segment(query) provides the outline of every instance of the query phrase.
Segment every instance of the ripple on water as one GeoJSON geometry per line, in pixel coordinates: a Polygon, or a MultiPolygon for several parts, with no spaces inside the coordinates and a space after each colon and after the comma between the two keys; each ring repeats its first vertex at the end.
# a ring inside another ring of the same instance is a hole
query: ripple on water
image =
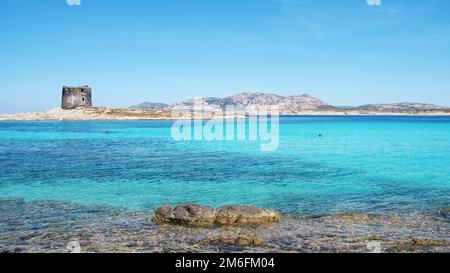
{"type": "Polygon", "coordinates": [[[450,252],[450,223],[438,213],[434,215],[417,214],[390,214],[376,215],[352,213],[342,213],[320,216],[288,217],[279,223],[257,226],[246,226],[203,228],[192,228],[180,226],[156,226],[151,221],[152,214],[140,211],[133,211],[103,206],[82,206],[60,202],[50,201],[25,202],[21,199],[2,199],[0,203],[0,252],[66,252],[67,243],[71,241],[79,242],[83,252],[320,252],[368,252],[368,242],[379,243],[382,251],[395,252],[450,252]]]}

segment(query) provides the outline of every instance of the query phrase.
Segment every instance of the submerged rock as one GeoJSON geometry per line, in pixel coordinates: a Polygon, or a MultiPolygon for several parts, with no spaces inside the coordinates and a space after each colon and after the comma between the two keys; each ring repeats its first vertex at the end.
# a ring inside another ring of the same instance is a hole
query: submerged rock
{"type": "Polygon", "coordinates": [[[224,245],[241,246],[245,247],[254,246],[261,246],[263,245],[263,241],[259,238],[257,236],[241,235],[223,235],[216,237],[208,238],[202,241],[203,244],[220,244],[224,245]]]}
{"type": "Polygon", "coordinates": [[[330,217],[338,220],[352,222],[369,223],[374,221],[378,219],[377,215],[366,214],[362,213],[357,213],[344,212],[340,213],[336,213],[324,217],[330,217]]]}
{"type": "Polygon", "coordinates": [[[439,212],[442,216],[446,218],[450,218],[450,208],[444,208],[440,210],[439,211],[439,212]]]}
{"type": "Polygon", "coordinates": [[[448,247],[449,245],[448,241],[441,240],[427,239],[429,238],[422,239],[418,238],[416,239],[411,240],[413,241],[401,242],[399,243],[392,248],[391,251],[396,252],[409,252],[420,251],[425,252],[432,247],[440,246],[443,247],[448,247]]]}
{"type": "Polygon", "coordinates": [[[281,214],[275,211],[267,210],[252,206],[225,206],[217,209],[207,206],[203,206],[196,204],[187,204],[183,205],[180,205],[173,208],[169,205],[164,205],[155,210],[154,222],[158,224],[177,224],[199,226],[208,226],[216,224],[224,225],[247,224],[261,224],[271,222],[277,222],[282,218],[281,214]]]}

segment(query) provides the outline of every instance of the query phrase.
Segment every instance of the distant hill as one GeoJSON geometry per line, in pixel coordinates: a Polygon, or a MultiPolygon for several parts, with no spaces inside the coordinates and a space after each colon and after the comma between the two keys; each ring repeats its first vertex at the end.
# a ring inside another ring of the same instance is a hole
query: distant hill
{"type": "MultiPolygon", "coordinates": [[[[402,112],[403,111],[422,111],[445,110],[449,112],[450,108],[440,106],[432,104],[405,102],[401,103],[379,104],[369,104],[356,107],[346,106],[334,106],[330,105],[324,101],[307,94],[300,95],[286,96],[268,93],[250,93],[246,92],[223,98],[217,97],[203,97],[201,103],[205,111],[225,110],[226,106],[235,106],[248,107],[274,105],[279,106],[280,113],[285,114],[295,114],[305,110],[327,110],[331,111],[336,110],[353,110],[402,112]]],[[[194,107],[194,99],[169,105],[162,103],[156,103],[146,102],[130,107],[130,109],[148,110],[156,109],[165,111],[178,110],[192,110],[194,107]]]]}
{"type": "Polygon", "coordinates": [[[371,110],[392,111],[424,111],[437,110],[448,109],[448,108],[432,104],[418,103],[406,102],[401,103],[381,104],[370,104],[357,107],[356,108],[356,109],[367,110],[371,110]]]}
{"type": "Polygon", "coordinates": [[[155,103],[149,102],[145,102],[143,103],[129,107],[129,109],[141,110],[156,109],[161,109],[166,107],[169,105],[162,103],[155,103]]]}
{"type": "MultiPolygon", "coordinates": [[[[296,96],[283,96],[275,94],[259,93],[242,93],[224,98],[212,97],[201,98],[204,110],[213,110],[218,108],[223,109],[227,106],[237,106],[248,107],[257,106],[278,105],[280,109],[280,112],[289,113],[307,109],[312,110],[329,104],[319,99],[313,97],[307,94],[296,96]]],[[[194,99],[192,99],[188,101],[177,103],[170,106],[174,109],[192,109],[194,105],[194,99]]]]}

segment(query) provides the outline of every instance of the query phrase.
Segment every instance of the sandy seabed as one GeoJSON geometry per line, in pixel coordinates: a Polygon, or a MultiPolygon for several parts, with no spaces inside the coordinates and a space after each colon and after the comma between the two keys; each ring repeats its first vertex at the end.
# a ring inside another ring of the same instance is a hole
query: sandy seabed
{"type": "Polygon", "coordinates": [[[131,211],[103,206],[82,206],[52,201],[39,201],[27,202],[21,199],[2,199],[0,203],[0,252],[36,252],[53,253],[68,252],[67,245],[70,241],[80,243],[82,252],[143,252],[150,253],[173,252],[349,252],[450,252],[450,224],[448,216],[437,212],[433,214],[416,213],[372,215],[360,213],[340,213],[318,216],[286,216],[281,222],[258,226],[221,226],[206,228],[199,228],[179,226],[158,226],[151,221],[153,213],[144,211],[131,211]]]}

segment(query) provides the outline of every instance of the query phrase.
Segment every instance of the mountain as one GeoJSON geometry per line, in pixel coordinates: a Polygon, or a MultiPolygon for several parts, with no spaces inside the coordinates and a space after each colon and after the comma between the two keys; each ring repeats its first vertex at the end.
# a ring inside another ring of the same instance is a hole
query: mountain
{"type": "MultiPolygon", "coordinates": [[[[213,111],[219,109],[224,109],[228,106],[238,106],[245,107],[264,106],[275,105],[279,106],[281,113],[293,113],[300,110],[314,110],[328,105],[327,103],[319,99],[313,97],[307,94],[296,96],[283,96],[275,94],[259,93],[242,93],[224,98],[210,97],[202,98],[201,102],[205,111],[213,111]]],[[[192,99],[187,101],[171,105],[172,109],[192,109],[194,105],[194,99],[192,99]]]]}
{"type": "Polygon", "coordinates": [[[397,111],[424,111],[439,110],[448,109],[448,108],[432,104],[418,103],[406,102],[401,103],[381,104],[370,104],[357,107],[355,109],[366,110],[397,111]]]}
{"type": "MultiPolygon", "coordinates": [[[[305,110],[349,110],[386,111],[399,112],[404,111],[425,111],[442,110],[449,111],[449,108],[431,104],[406,102],[401,103],[379,104],[371,104],[354,107],[336,107],[328,104],[324,101],[306,94],[301,95],[285,96],[268,93],[250,93],[246,92],[223,98],[215,97],[209,97],[201,98],[202,107],[205,112],[213,112],[219,110],[225,110],[227,106],[251,108],[257,106],[264,106],[277,105],[281,114],[295,114],[305,110]]],[[[134,109],[145,110],[149,109],[156,109],[164,111],[178,110],[179,111],[193,110],[195,99],[188,100],[170,105],[160,103],[154,103],[146,102],[129,108],[134,109]]]]}
{"type": "Polygon", "coordinates": [[[145,102],[143,103],[129,107],[129,109],[138,110],[159,109],[161,109],[166,107],[169,105],[162,103],[155,103],[149,102],[145,102]]]}

